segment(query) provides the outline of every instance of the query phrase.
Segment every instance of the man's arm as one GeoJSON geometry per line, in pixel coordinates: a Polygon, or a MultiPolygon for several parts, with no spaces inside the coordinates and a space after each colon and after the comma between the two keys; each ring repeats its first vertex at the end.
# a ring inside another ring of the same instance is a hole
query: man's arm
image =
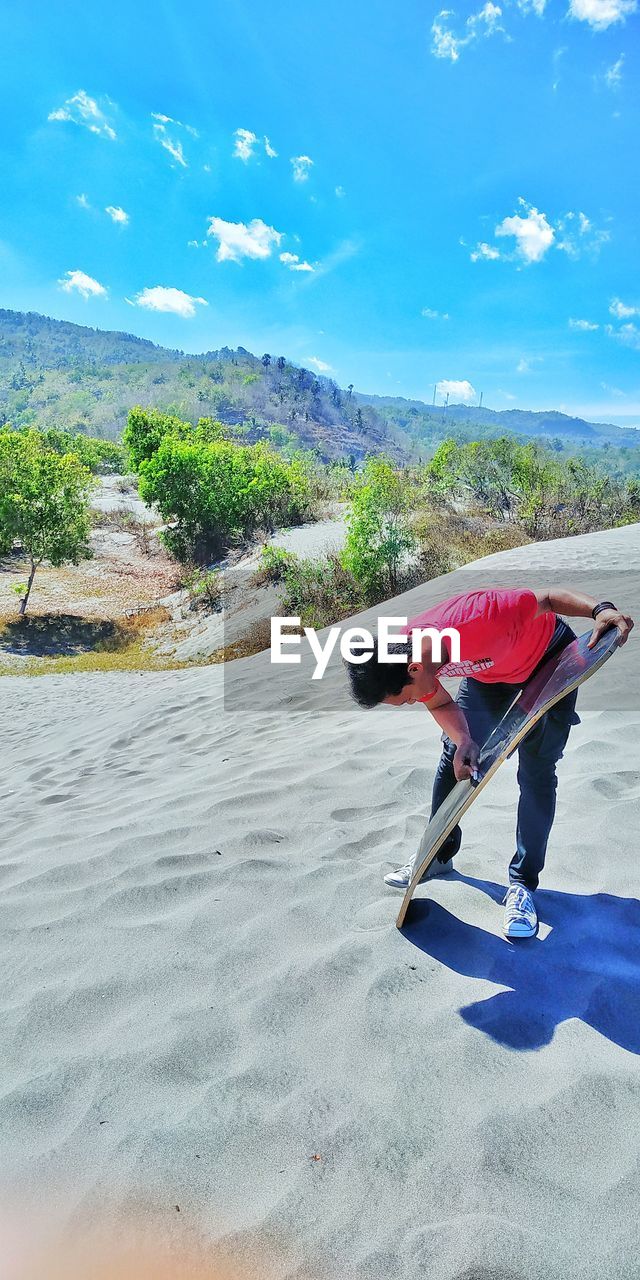
{"type": "MultiPolygon", "coordinates": [[[[591,618],[593,610],[598,603],[596,598],[562,588],[550,588],[534,592],[538,603],[538,614],[549,612],[557,613],[569,617],[578,617],[591,618]]],[[[631,617],[614,608],[604,610],[597,615],[588,647],[593,647],[602,634],[613,626],[617,627],[621,635],[620,645],[625,643],[634,624],[631,617]]]]}
{"type": "Polygon", "coordinates": [[[466,718],[458,705],[442,687],[438,686],[437,693],[424,704],[439,726],[456,745],[456,751],[453,763],[455,775],[459,781],[472,775],[477,766],[479,751],[478,745],[473,741],[466,718]]]}

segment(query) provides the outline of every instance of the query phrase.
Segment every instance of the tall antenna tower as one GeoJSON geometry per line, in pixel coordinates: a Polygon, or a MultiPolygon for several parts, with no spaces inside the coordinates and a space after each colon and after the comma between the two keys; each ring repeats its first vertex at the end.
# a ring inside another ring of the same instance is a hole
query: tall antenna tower
{"type": "Polygon", "coordinates": [[[436,399],[437,383],[435,383],[434,386],[433,395],[432,406],[435,407],[436,399]]]}
{"type": "Polygon", "coordinates": [[[480,398],[478,407],[481,408],[482,408],[483,398],[483,392],[480,393],[480,398]]]}

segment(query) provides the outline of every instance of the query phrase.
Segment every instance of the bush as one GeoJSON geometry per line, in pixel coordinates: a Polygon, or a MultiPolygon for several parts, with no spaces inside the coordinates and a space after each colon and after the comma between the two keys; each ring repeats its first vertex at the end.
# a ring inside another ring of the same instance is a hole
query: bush
{"type": "Polygon", "coordinates": [[[488,522],[485,514],[461,513],[457,512],[442,501],[422,510],[413,523],[413,528],[418,544],[418,557],[414,568],[404,586],[414,585],[441,575],[482,557],[520,545],[530,541],[522,528],[516,525],[492,521],[488,522]]]}
{"type": "Polygon", "coordinates": [[[399,588],[400,576],[416,547],[416,540],[410,526],[409,512],[414,498],[406,476],[395,469],[390,461],[377,457],[367,462],[362,479],[353,499],[351,514],[347,517],[348,533],[341,559],[342,564],[360,586],[366,599],[372,603],[396,594],[399,588]]]}
{"type": "Polygon", "coordinates": [[[260,563],[253,580],[256,586],[268,583],[278,584],[284,581],[288,570],[292,569],[298,558],[291,552],[281,547],[263,546],[261,554],[260,563]]]}
{"type": "MultiPolygon", "coordinates": [[[[125,449],[119,444],[111,441],[89,436],[80,431],[75,432],[51,427],[43,430],[39,433],[45,449],[59,456],[75,455],[79,462],[93,474],[113,473],[123,470],[125,465],[125,449]]],[[[15,430],[18,435],[27,436],[29,428],[20,427],[15,430]]],[[[11,430],[8,426],[2,430],[11,430]]]]}
{"type": "Polygon", "coordinates": [[[212,612],[220,609],[222,600],[222,589],[221,574],[214,570],[201,570],[195,567],[183,578],[183,583],[189,594],[191,608],[212,612]]]}
{"type": "Polygon", "coordinates": [[[319,629],[362,610],[365,605],[362,589],[351,572],[344,568],[338,555],[332,554],[325,558],[316,560],[299,558],[292,555],[284,570],[284,589],[282,605],[285,614],[300,617],[302,625],[319,629]]]}
{"type": "Polygon", "coordinates": [[[428,494],[463,498],[482,505],[487,513],[506,522],[518,522],[532,538],[545,540],[610,527],[628,519],[637,520],[640,516],[640,493],[637,479],[616,478],[578,458],[563,458],[533,442],[523,443],[510,436],[459,445],[451,439],[441,443],[424,474],[428,494]]]}
{"type": "Polygon", "coordinates": [[[307,480],[299,467],[282,461],[264,445],[238,446],[226,440],[213,443],[177,439],[168,434],[152,456],[140,465],[140,495],[147,503],[157,505],[168,528],[163,535],[167,546],[181,560],[201,564],[220,554],[235,536],[248,536],[261,528],[271,532],[279,524],[299,523],[304,517],[308,495],[307,480]]]}
{"type": "Polygon", "coordinates": [[[89,495],[93,483],[88,468],[82,465],[75,453],[61,454],[47,445],[41,433],[35,430],[20,432],[0,430],[0,553],[9,552],[17,543],[29,561],[30,571],[19,609],[21,617],[25,613],[37,569],[45,559],[57,568],[65,563],[78,564],[81,559],[91,557],[89,495]]]}

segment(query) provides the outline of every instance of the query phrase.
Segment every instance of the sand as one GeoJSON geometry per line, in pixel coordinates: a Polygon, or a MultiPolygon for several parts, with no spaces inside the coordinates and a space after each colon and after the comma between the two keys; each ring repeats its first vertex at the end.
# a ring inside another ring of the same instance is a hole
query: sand
{"type": "MultiPolygon", "coordinates": [[[[637,1277],[640,936],[637,841],[640,806],[640,708],[636,637],[580,692],[578,725],[561,764],[558,812],[539,900],[540,938],[515,948],[502,940],[500,900],[514,841],[515,767],[507,763],[469,813],[455,877],[428,885],[406,935],[393,926],[401,897],[383,887],[382,874],[412,855],[423,828],[440,741],[422,707],[361,711],[349,702],[338,667],[316,685],[258,655],[223,673],[218,667],[163,673],[8,679],[2,682],[1,1026],[1,1177],[13,1200],[62,1222],[107,1215],[124,1224],[133,1206],[147,1206],[159,1234],[193,1229],[237,1252],[255,1276],[294,1280],[599,1280],[637,1277]]],[[[415,590],[384,611],[405,615],[476,583],[553,581],[588,589],[640,614],[640,525],[506,552],[415,590]]]]}

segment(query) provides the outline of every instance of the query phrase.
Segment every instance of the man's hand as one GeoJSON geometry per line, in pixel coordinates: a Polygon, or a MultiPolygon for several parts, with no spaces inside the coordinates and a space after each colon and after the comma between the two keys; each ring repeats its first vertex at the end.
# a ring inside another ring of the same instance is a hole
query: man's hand
{"type": "Polygon", "coordinates": [[[455,776],[458,781],[471,777],[477,767],[480,750],[477,744],[469,737],[462,739],[458,745],[453,760],[453,765],[455,776]]]}
{"type": "Polygon", "coordinates": [[[626,643],[634,623],[631,617],[613,609],[606,609],[599,613],[596,618],[588,647],[593,648],[601,636],[613,626],[617,627],[621,635],[620,645],[626,643]]]}

